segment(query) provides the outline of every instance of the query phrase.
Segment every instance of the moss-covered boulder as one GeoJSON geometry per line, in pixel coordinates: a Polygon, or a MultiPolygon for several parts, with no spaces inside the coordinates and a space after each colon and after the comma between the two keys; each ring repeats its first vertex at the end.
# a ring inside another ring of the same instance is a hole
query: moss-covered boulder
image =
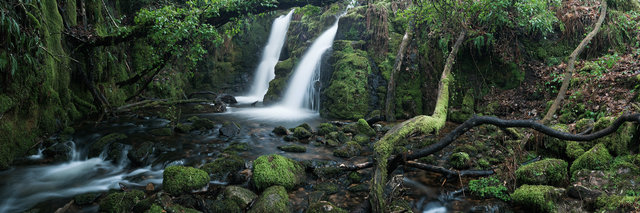
{"type": "Polygon", "coordinates": [[[113,133],[102,137],[96,141],[92,144],[91,145],[89,149],[89,157],[96,157],[100,155],[105,148],[106,147],[113,143],[117,141],[121,141],[127,138],[127,136],[121,133],[113,133]]]}
{"type": "Polygon", "coordinates": [[[127,155],[128,159],[135,165],[145,165],[149,163],[151,155],[153,154],[154,148],[154,144],[151,142],[144,142],[128,152],[127,155]]]}
{"type": "Polygon", "coordinates": [[[363,134],[359,134],[355,136],[354,135],[353,140],[356,142],[362,145],[366,145],[367,144],[371,141],[369,136],[363,134]]]}
{"type": "Polygon", "coordinates": [[[202,170],[190,167],[178,166],[170,166],[165,169],[163,175],[163,190],[171,194],[176,195],[190,192],[196,190],[202,189],[208,185],[210,179],[208,173],[202,170]]]}
{"type": "Polygon", "coordinates": [[[582,145],[578,142],[574,141],[568,141],[566,145],[566,149],[565,152],[567,156],[571,159],[576,159],[583,154],[584,154],[585,150],[584,150],[582,145]]]}
{"type": "Polygon", "coordinates": [[[224,123],[220,129],[219,128],[219,133],[222,137],[223,136],[230,138],[235,137],[239,132],[240,134],[240,127],[237,123],[233,122],[224,122],[224,123]]]}
{"type": "MultiPolygon", "coordinates": [[[[341,119],[356,119],[365,117],[369,112],[369,102],[371,98],[369,91],[368,78],[371,73],[371,66],[366,52],[361,50],[354,50],[351,46],[346,43],[342,46],[335,46],[330,60],[335,62],[333,64],[333,71],[329,84],[322,92],[323,101],[320,105],[321,107],[320,112],[323,117],[327,117],[341,119]]],[[[341,44],[337,41],[333,43],[341,44]]]]}
{"type": "Polygon", "coordinates": [[[332,132],[327,135],[326,136],[327,139],[331,139],[341,143],[345,143],[349,141],[350,140],[348,136],[343,132],[339,131],[335,131],[333,132],[332,132]]]}
{"type": "Polygon", "coordinates": [[[271,131],[275,134],[281,136],[290,134],[289,130],[286,127],[280,126],[276,127],[271,131]]]}
{"type": "Polygon", "coordinates": [[[511,194],[511,198],[514,204],[523,206],[524,207],[532,212],[556,212],[556,205],[557,201],[564,193],[564,189],[556,188],[551,186],[539,185],[522,185],[511,194]]]}
{"type": "Polygon", "coordinates": [[[238,172],[244,168],[244,163],[245,163],[243,159],[235,155],[230,155],[232,156],[223,157],[215,159],[213,162],[205,164],[200,168],[204,171],[208,173],[212,180],[216,180],[225,182],[229,182],[230,177],[231,178],[238,172]]]}
{"type": "Polygon", "coordinates": [[[607,169],[612,161],[612,157],[604,145],[605,144],[599,143],[576,159],[571,165],[570,169],[571,175],[576,171],[583,169],[596,170],[607,169]]]}
{"type": "MultiPolygon", "coordinates": [[[[617,156],[625,154],[629,152],[629,145],[638,129],[638,125],[631,123],[625,123],[614,133],[605,137],[600,138],[596,140],[596,143],[603,143],[613,156],[617,156]]],[[[614,117],[603,117],[598,120],[594,125],[593,132],[598,131],[606,128],[610,126],[616,118],[614,117]]]]}
{"type": "Polygon", "coordinates": [[[237,186],[227,186],[223,191],[223,192],[218,195],[217,200],[229,200],[239,207],[239,209],[245,209],[252,201],[258,197],[256,194],[249,190],[245,188],[237,186]]]}
{"type": "Polygon", "coordinates": [[[286,213],[291,212],[289,205],[289,199],[286,188],[282,186],[272,186],[264,190],[264,191],[257,200],[253,206],[248,212],[250,213],[254,213],[277,212],[286,213]]]}
{"type": "Polygon", "coordinates": [[[306,123],[303,123],[297,126],[298,127],[302,127],[311,132],[313,132],[313,130],[310,125],[306,123]]]}
{"type": "Polygon", "coordinates": [[[173,132],[171,128],[157,128],[159,129],[154,129],[149,132],[151,134],[155,136],[170,136],[174,133],[173,132]]]}
{"type": "Polygon", "coordinates": [[[275,78],[269,82],[269,88],[263,99],[263,103],[267,105],[274,103],[279,101],[286,90],[287,81],[293,68],[294,62],[294,58],[292,57],[285,60],[281,61],[276,64],[275,71],[275,78]]]}
{"type": "Polygon", "coordinates": [[[297,138],[298,139],[306,139],[312,136],[312,133],[310,131],[303,127],[296,127],[293,132],[293,136],[297,138]]]}
{"type": "Polygon", "coordinates": [[[281,150],[286,152],[290,152],[301,153],[306,152],[306,148],[305,146],[297,145],[285,145],[283,146],[278,146],[277,148],[281,150]]]}
{"type": "Polygon", "coordinates": [[[339,130],[338,129],[335,125],[328,123],[322,123],[318,126],[317,130],[318,128],[317,134],[321,136],[323,136],[335,131],[339,130]]]}
{"type": "Polygon", "coordinates": [[[345,210],[336,206],[329,202],[325,201],[318,201],[320,202],[312,203],[309,207],[305,212],[306,213],[345,213],[349,212],[345,210]]]}
{"type": "Polygon", "coordinates": [[[335,178],[340,176],[345,173],[342,169],[333,166],[329,166],[327,167],[323,167],[315,168],[313,171],[313,173],[317,176],[322,179],[326,179],[335,178]]]}
{"type": "Polygon", "coordinates": [[[338,157],[349,158],[354,156],[361,155],[360,154],[362,150],[362,146],[358,143],[354,141],[349,141],[342,147],[338,149],[334,150],[333,155],[338,157]]]}
{"type": "Polygon", "coordinates": [[[194,127],[190,124],[180,123],[178,123],[175,128],[175,131],[179,133],[189,133],[193,128],[194,127]]]}
{"type": "Polygon", "coordinates": [[[361,134],[371,137],[376,135],[376,132],[369,125],[366,120],[362,119],[360,119],[356,122],[345,126],[344,131],[347,132],[353,133],[354,135],[361,134]]]}
{"type": "Polygon", "coordinates": [[[596,205],[598,209],[597,213],[598,212],[636,212],[639,204],[638,203],[640,200],[640,196],[630,196],[608,195],[602,195],[597,198],[596,205]]]}
{"type": "Polygon", "coordinates": [[[518,184],[542,185],[546,185],[561,186],[566,184],[568,180],[568,164],[566,161],[558,159],[546,159],[539,161],[522,166],[516,170],[516,176],[518,184]]]}
{"type": "Polygon", "coordinates": [[[192,124],[193,129],[198,130],[204,130],[211,129],[215,127],[215,123],[212,121],[206,118],[201,118],[194,116],[191,117],[187,120],[193,123],[192,124]]]}
{"type": "Polygon", "coordinates": [[[282,156],[274,154],[270,155],[264,155],[257,158],[253,163],[253,173],[252,182],[259,191],[275,185],[279,185],[284,187],[287,189],[293,189],[293,187],[299,184],[304,176],[304,168],[297,162],[282,156]]]}
{"type": "Polygon", "coordinates": [[[111,193],[104,198],[100,203],[100,212],[117,213],[126,212],[130,212],[133,207],[143,199],[145,195],[144,192],[137,190],[133,190],[128,192],[117,192],[111,193]]]}
{"type": "MultiPolygon", "coordinates": [[[[543,145],[545,149],[557,155],[561,155],[565,153],[567,141],[563,140],[553,137],[545,135],[542,136],[543,145]]],[[[568,132],[568,128],[567,125],[563,124],[556,124],[551,126],[551,128],[555,129],[555,130],[564,132],[568,132]]]]}
{"type": "Polygon", "coordinates": [[[449,159],[449,164],[454,168],[458,169],[462,169],[469,168],[469,167],[471,163],[469,154],[468,154],[464,152],[458,152],[452,154],[449,159]]]}

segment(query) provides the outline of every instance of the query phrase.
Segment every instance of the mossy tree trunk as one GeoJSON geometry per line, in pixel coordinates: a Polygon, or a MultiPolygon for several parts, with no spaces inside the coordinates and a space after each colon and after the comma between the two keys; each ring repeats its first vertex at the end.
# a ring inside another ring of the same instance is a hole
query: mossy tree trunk
{"type": "Polygon", "coordinates": [[[396,119],[394,114],[395,106],[395,97],[396,79],[401,69],[403,61],[408,44],[411,39],[413,34],[412,32],[413,28],[410,24],[407,28],[404,35],[401,43],[399,47],[397,55],[395,60],[393,69],[388,81],[386,97],[385,102],[385,119],[388,121],[395,121],[396,119]]]}
{"type": "Polygon", "coordinates": [[[569,85],[571,81],[573,73],[575,70],[575,63],[578,55],[580,55],[592,39],[599,31],[604,20],[606,16],[607,8],[607,0],[602,0],[601,3],[602,7],[600,16],[594,28],[581,42],[578,46],[571,54],[569,58],[567,69],[563,78],[563,82],[557,96],[552,105],[541,122],[544,123],[548,122],[553,116],[559,107],[565,96],[569,85]]]}
{"type": "Polygon", "coordinates": [[[451,81],[451,70],[454,63],[458,51],[466,35],[465,31],[462,31],[458,37],[447,59],[440,81],[437,100],[436,107],[432,116],[427,116],[423,115],[417,116],[398,125],[383,136],[375,145],[374,158],[376,161],[376,165],[372,179],[369,196],[373,212],[384,212],[388,200],[384,197],[384,188],[387,181],[388,172],[387,168],[387,164],[395,143],[411,134],[418,132],[425,134],[439,131],[445,124],[449,99],[449,85],[451,81]]]}

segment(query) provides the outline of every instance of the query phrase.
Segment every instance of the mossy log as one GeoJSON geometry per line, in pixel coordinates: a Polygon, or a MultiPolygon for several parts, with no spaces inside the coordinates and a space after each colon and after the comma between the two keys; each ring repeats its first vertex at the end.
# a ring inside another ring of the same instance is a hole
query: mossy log
{"type": "Polygon", "coordinates": [[[607,0],[601,0],[601,13],[599,18],[594,28],[581,42],[578,46],[572,53],[569,58],[567,69],[563,78],[563,82],[557,96],[552,105],[547,112],[545,116],[542,121],[543,123],[547,122],[552,118],[566,94],[567,90],[572,78],[573,73],[575,70],[575,62],[578,55],[580,55],[592,39],[599,31],[606,15],[607,11],[607,0]]]}

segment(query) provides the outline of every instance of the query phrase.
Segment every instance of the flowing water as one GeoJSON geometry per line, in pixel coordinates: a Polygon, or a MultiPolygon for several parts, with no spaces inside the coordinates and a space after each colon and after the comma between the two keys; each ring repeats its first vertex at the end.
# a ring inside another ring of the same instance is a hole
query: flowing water
{"type": "Polygon", "coordinates": [[[249,94],[244,97],[236,97],[241,102],[247,102],[262,101],[262,100],[268,89],[270,81],[274,79],[275,76],[274,69],[279,60],[282,48],[285,42],[290,21],[294,10],[291,10],[288,14],[276,18],[273,22],[268,41],[263,51],[261,60],[255,71],[253,82],[249,94]]]}

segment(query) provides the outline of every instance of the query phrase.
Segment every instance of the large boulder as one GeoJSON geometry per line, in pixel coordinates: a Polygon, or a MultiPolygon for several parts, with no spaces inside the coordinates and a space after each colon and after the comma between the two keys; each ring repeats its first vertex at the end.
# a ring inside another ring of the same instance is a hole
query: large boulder
{"type": "Polygon", "coordinates": [[[252,182],[259,191],[275,185],[280,185],[290,190],[295,186],[301,183],[302,179],[304,176],[304,168],[297,162],[282,156],[275,154],[270,155],[264,155],[257,158],[253,163],[253,175],[252,182]]]}
{"type": "Polygon", "coordinates": [[[289,198],[285,187],[281,186],[272,186],[265,189],[253,206],[248,212],[251,213],[256,213],[275,212],[286,213],[291,212],[289,205],[289,198]]]}
{"type": "Polygon", "coordinates": [[[608,168],[612,160],[612,156],[611,156],[603,143],[599,143],[576,159],[572,164],[570,170],[571,174],[577,171],[582,169],[595,170],[603,170],[608,168]]]}
{"type": "Polygon", "coordinates": [[[345,132],[349,132],[355,134],[353,135],[361,134],[366,135],[370,137],[376,135],[375,129],[374,131],[372,127],[370,127],[366,120],[362,119],[360,119],[356,122],[348,125],[344,127],[345,132]]]}
{"type": "Polygon", "coordinates": [[[330,123],[321,123],[318,128],[317,134],[321,136],[322,136],[326,135],[330,133],[338,130],[338,128],[334,125],[330,123]]]}
{"type": "Polygon", "coordinates": [[[224,182],[230,182],[237,173],[244,168],[244,160],[238,156],[232,155],[233,156],[217,158],[213,162],[202,165],[201,169],[207,172],[212,179],[224,182]]]}
{"type": "MultiPolygon", "coordinates": [[[[631,123],[625,123],[614,133],[596,140],[596,143],[603,143],[613,156],[617,156],[629,153],[629,145],[632,141],[633,137],[638,129],[638,125],[631,123]]],[[[604,129],[610,126],[616,118],[614,117],[604,117],[596,121],[593,128],[593,132],[604,129]]]]}
{"type": "Polygon", "coordinates": [[[565,185],[568,181],[568,164],[566,161],[558,159],[546,159],[539,161],[535,162],[522,166],[516,170],[516,176],[518,184],[543,185],[547,185],[560,186],[565,185]]]}
{"type": "Polygon", "coordinates": [[[163,190],[171,194],[176,195],[185,193],[189,193],[195,190],[201,189],[207,186],[210,180],[209,175],[205,171],[198,169],[190,167],[178,166],[170,166],[165,169],[163,175],[163,190]]]}
{"type": "Polygon", "coordinates": [[[231,201],[241,209],[245,209],[252,201],[258,197],[256,194],[249,190],[238,186],[227,186],[223,191],[220,195],[219,193],[217,200],[229,200],[231,201]]]}
{"type": "Polygon", "coordinates": [[[293,136],[297,138],[298,139],[306,139],[312,136],[312,133],[310,131],[303,127],[296,127],[293,132],[293,136]]]}

